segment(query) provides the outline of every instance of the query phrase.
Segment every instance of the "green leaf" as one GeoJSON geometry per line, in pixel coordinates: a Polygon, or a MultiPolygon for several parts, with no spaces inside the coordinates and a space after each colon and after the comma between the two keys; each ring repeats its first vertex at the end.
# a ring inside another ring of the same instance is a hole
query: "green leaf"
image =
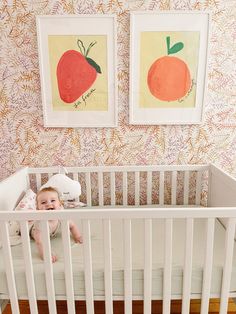
{"type": "Polygon", "coordinates": [[[178,52],[183,49],[184,45],[182,42],[179,42],[177,43],[170,48],[168,50],[168,55],[171,54],[177,53],[178,52]]]}
{"type": "Polygon", "coordinates": [[[92,66],[93,66],[98,73],[102,73],[101,70],[100,66],[93,60],[90,58],[86,57],[87,62],[92,66]]]}

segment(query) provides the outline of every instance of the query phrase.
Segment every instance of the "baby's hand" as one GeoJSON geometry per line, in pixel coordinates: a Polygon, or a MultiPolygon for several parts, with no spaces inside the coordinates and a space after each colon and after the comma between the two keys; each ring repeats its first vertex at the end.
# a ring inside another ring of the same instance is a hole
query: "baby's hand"
{"type": "MultiPolygon", "coordinates": [[[[53,254],[52,253],[51,258],[52,263],[55,263],[57,260],[57,256],[53,254]]],[[[41,253],[40,256],[41,259],[44,260],[43,253],[41,253]]]]}
{"type": "Polygon", "coordinates": [[[52,263],[55,263],[57,260],[58,259],[56,255],[52,254],[51,257],[52,263]]]}
{"type": "Polygon", "coordinates": [[[75,243],[79,243],[82,244],[83,242],[83,237],[81,236],[77,237],[74,238],[75,243]]]}

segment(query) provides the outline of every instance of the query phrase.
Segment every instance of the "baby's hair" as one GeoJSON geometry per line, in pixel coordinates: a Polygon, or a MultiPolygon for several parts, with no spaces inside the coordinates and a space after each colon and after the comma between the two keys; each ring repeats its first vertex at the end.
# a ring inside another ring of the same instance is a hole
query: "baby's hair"
{"type": "Polygon", "coordinates": [[[36,203],[38,199],[38,197],[39,195],[44,192],[53,192],[57,193],[59,201],[60,201],[60,196],[58,190],[55,188],[50,186],[48,187],[42,188],[42,189],[38,191],[36,198],[36,203]]]}

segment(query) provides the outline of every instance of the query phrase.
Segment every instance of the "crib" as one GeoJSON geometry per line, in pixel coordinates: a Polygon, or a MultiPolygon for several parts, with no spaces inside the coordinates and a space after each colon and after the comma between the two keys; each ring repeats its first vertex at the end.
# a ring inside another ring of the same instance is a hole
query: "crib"
{"type": "Polygon", "coordinates": [[[85,300],[87,313],[94,314],[94,300],[103,300],[105,304],[105,313],[113,313],[113,301],[124,300],[124,313],[128,314],[132,313],[132,301],[143,300],[143,314],[151,314],[152,300],[162,300],[163,313],[170,313],[171,300],[182,299],[182,313],[189,313],[190,299],[201,299],[201,313],[208,313],[209,298],[220,298],[220,314],[227,313],[228,297],[236,297],[236,258],[235,241],[236,195],[236,180],[214,165],[203,165],[104,166],[90,167],[66,167],[68,177],[81,182],[82,192],[80,200],[88,206],[58,211],[14,211],[15,207],[27,189],[31,188],[36,192],[53,174],[64,171],[62,167],[37,168],[23,168],[4,180],[0,184],[0,234],[2,245],[0,252],[0,314],[9,299],[13,314],[19,314],[19,300],[25,299],[29,300],[31,314],[38,313],[37,300],[48,300],[49,313],[57,313],[56,300],[67,300],[67,313],[75,314],[75,300],[85,300]],[[34,242],[29,238],[28,220],[40,220],[43,236],[44,261],[39,259],[34,242]],[[20,221],[22,244],[10,246],[8,221],[20,221]],[[82,245],[74,244],[70,237],[68,222],[69,218],[75,220],[81,228],[84,240],[82,245]],[[49,239],[48,220],[59,219],[61,223],[61,235],[55,239],[49,239]],[[52,250],[57,252],[59,257],[57,262],[52,265],[50,256],[52,250]]]}

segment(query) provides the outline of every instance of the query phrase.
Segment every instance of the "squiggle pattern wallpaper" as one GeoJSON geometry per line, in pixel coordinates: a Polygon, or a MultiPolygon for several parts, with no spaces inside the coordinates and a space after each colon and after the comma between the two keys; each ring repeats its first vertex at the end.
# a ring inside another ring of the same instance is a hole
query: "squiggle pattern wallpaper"
{"type": "Polygon", "coordinates": [[[222,0],[110,0],[104,1],[92,0],[0,0],[0,166],[0,180],[24,165],[37,166],[68,165],[66,166],[145,164],[195,164],[213,162],[236,177],[236,77],[236,0],[222,0]],[[131,126],[128,120],[129,90],[129,10],[209,10],[212,16],[209,57],[208,64],[208,81],[203,125],[170,126],[131,126]],[[44,128],[41,96],[35,15],[70,14],[95,14],[117,14],[117,24],[118,107],[118,128],[44,128]]]}

